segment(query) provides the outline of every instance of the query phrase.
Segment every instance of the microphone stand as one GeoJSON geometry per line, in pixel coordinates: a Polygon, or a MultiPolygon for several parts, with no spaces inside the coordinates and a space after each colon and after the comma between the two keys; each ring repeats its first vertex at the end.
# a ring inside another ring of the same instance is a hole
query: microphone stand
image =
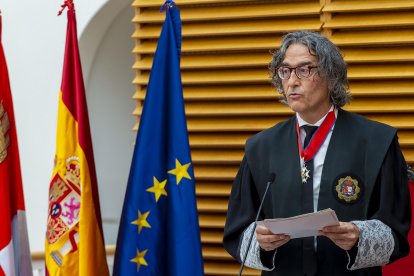
{"type": "Polygon", "coordinates": [[[248,245],[246,252],[244,254],[242,262],[240,268],[240,272],[239,270],[238,276],[241,276],[248,253],[251,246],[252,241],[257,224],[256,226],[256,224],[258,220],[266,195],[271,184],[274,182],[275,178],[275,174],[273,173],[272,172],[269,176],[269,180],[268,180],[266,188],[264,193],[258,210],[256,216],[254,223],[254,228],[249,238],[248,245]]]}

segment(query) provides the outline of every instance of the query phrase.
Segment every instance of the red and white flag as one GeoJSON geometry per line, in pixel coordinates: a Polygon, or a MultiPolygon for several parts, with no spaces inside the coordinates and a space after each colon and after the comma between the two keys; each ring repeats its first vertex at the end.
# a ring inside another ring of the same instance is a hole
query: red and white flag
{"type": "Polygon", "coordinates": [[[32,275],[31,258],[28,239],[23,192],[19,155],[13,106],[6,62],[3,47],[1,40],[1,32],[2,24],[0,15],[0,276],[4,275],[8,276],[21,275],[32,275]]]}

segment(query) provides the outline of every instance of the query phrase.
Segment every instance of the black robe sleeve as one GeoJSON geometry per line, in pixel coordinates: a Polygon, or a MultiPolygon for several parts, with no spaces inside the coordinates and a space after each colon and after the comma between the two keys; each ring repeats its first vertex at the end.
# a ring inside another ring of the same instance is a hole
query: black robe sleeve
{"type": "Polygon", "coordinates": [[[377,219],[381,221],[391,228],[395,243],[393,252],[390,257],[390,263],[400,258],[408,255],[410,249],[407,238],[411,222],[411,212],[410,193],[408,185],[407,167],[399,145],[397,136],[396,135],[390,146],[381,168],[376,185],[377,195],[373,200],[378,200],[378,203],[370,204],[370,207],[378,204],[379,208],[375,212],[372,210],[368,210],[368,213],[373,212],[372,219],[377,219]]]}
{"type": "Polygon", "coordinates": [[[364,221],[354,221],[362,231],[360,238],[357,251],[354,248],[348,252],[351,259],[351,270],[373,266],[381,266],[408,255],[410,249],[407,237],[411,221],[411,208],[407,174],[406,164],[399,145],[397,137],[394,137],[385,157],[378,174],[372,196],[371,196],[368,208],[368,220],[364,221]],[[380,221],[391,229],[390,238],[381,231],[382,226],[374,223],[374,219],[380,221]],[[391,239],[394,244],[391,254],[384,254],[384,250],[388,248],[387,244],[391,239]],[[389,259],[382,258],[388,255],[389,259]],[[376,224],[379,228],[375,230],[376,224]]]}
{"type": "Polygon", "coordinates": [[[240,262],[241,262],[240,253],[240,243],[244,230],[255,220],[256,214],[260,204],[260,200],[253,181],[252,177],[246,158],[243,158],[241,165],[234,182],[230,196],[224,232],[223,243],[224,247],[230,255],[240,262]]]}

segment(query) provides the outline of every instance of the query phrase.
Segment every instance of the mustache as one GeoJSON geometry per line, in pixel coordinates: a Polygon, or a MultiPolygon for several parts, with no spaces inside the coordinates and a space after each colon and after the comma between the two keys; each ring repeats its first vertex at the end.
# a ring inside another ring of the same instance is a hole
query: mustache
{"type": "Polygon", "coordinates": [[[298,87],[292,87],[294,88],[289,88],[286,94],[288,95],[293,94],[303,94],[303,92],[304,92],[302,88],[298,87]]]}

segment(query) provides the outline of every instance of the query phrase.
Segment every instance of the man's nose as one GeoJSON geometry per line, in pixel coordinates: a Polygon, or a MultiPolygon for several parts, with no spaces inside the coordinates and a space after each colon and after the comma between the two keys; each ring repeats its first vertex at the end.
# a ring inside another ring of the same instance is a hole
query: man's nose
{"type": "Polygon", "coordinates": [[[296,69],[292,69],[294,70],[291,70],[289,79],[288,80],[288,85],[291,86],[297,85],[297,83],[298,83],[300,79],[297,77],[296,73],[296,69]]]}

